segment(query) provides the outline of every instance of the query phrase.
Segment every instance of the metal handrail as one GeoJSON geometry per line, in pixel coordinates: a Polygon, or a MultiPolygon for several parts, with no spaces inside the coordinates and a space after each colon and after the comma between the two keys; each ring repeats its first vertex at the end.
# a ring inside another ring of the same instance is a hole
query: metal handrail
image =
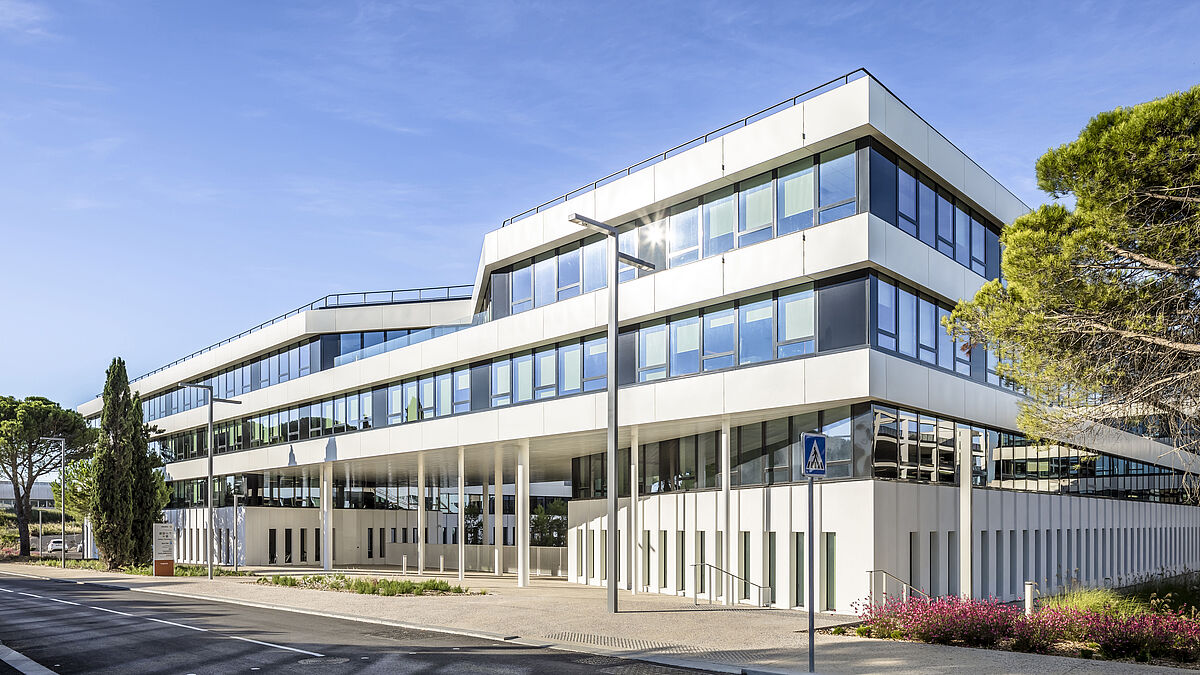
{"type": "Polygon", "coordinates": [[[821,93],[832,85],[841,86],[871,74],[864,68],[859,68],[764,109],[665,151],[610,174],[600,179],[529,209],[503,221],[501,227],[507,226],[517,221],[553,206],[563,203],[572,198],[592,191],[616,179],[657,163],[686,150],[719,137],[759,119],[792,107],[821,93]]]}
{"type": "MultiPolygon", "coordinates": [[[[714,571],[732,579],[753,587],[758,590],[758,602],[756,606],[760,607],[769,606],[774,599],[772,589],[768,586],[763,586],[709,563],[691,563],[690,568],[705,567],[709,570],[708,598],[710,606],[716,594],[713,577],[714,571]],[[763,598],[764,590],[767,595],[767,600],[764,605],[763,598]]],[[[694,605],[698,605],[698,584],[693,583],[693,599],[694,605]]],[[[731,587],[727,592],[733,592],[731,587]]]]}
{"type": "Polygon", "coordinates": [[[885,582],[888,577],[901,585],[903,590],[902,594],[905,601],[909,600],[913,591],[927,600],[931,598],[927,593],[885,570],[881,569],[867,570],[869,577],[869,596],[874,603],[875,595],[875,582],[876,574],[884,574],[885,582]]]}
{"type": "MultiPolygon", "coordinates": [[[[577,196],[590,192],[612,181],[659,162],[681,152],[726,134],[760,119],[789,108],[818,95],[831,88],[836,88],[868,76],[953,147],[961,152],[957,145],[929,123],[917,112],[865,68],[860,68],[838,77],[725,126],[610,174],[598,180],[536,206],[503,221],[501,228],[577,196]]],[[[995,179],[971,157],[963,153],[964,157],[987,175],[995,179]]],[[[1011,190],[1001,184],[1003,189],[1028,208],[1011,190]]]]}
{"type": "Polygon", "coordinates": [[[180,358],[166,365],[132,379],[131,383],[145,378],[279,322],[310,310],[382,304],[401,304],[456,299],[469,299],[473,294],[474,285],[454,285],[448,286],[430,287],[384,291],[373,291],[330,294],[271,319],[238,334],[180,358]]]}

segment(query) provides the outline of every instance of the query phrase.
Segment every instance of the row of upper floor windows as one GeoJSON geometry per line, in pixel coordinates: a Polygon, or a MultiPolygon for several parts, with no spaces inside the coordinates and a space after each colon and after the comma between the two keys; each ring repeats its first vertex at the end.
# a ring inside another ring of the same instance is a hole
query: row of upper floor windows
{"type": "MultiPolygon", "coordinates": [[[[979,382],[1000,386],[995,359],[987,350],[951,339],[938,321],[951,311],[946,304],[874,273],[860,272],[750,296],[647,321],[619,332],[618,383],[624,385],[697,374],[867,345],[979,382]]],[[[607,338],[603,334],[522,350],[508,355],[400,380],[391,384],[264,413],[218,425],[216,451],[225,452],[464,413],[602,390],[606,387],[607,338]]],[[[161,438],[160,446],[168,460],[196,457],[206,452],[202,428],[161,438]]]]}
{"type": "MultiPolygon", "coordinates": [[[[402,380],[389,384],[215,424],[216,452],[225,452],[324,436],[602,390],[607,386],[607,338],[603,334],[557,343],[402,380]]],[[[626,328],[619,334],[618,381],[621,385],[692,375],[867,344],[866,275],[806,284],[747,297],[626,328]]],[[[168,462],[206,454],[205,431],[201,428],[159,437],[154,444],[168,462]]]]}
{"type": "MultiPolygon", "coordinates": [[[[999,275],[999,229],[926,175],[919,174],[872,139],[864,138],[678,204],[650,217],[636,220],[619,227],[618,248],[654,264],[656,270],[668,269],[868,210],[980,275],[991,279],[999,275]]],[[[490,275],[489,304],[492,318],[500,318],[607,287],[607,250],[603,235],[594,235],[495,271],[490,275]]],[[[654,272],[622,265],[618,275],[622,283],[654,272]]]]}
{"type": "MultiPolygon", "coordinates": [[[[232,507],[237,492],[239,506],[260,507],[320,508],[320,477],[262,472],[241,473],[215,477],[214,507],[232,507]]],[[[368,478],[348,478],[336,473],[332,479],[333,509],[371,509],[416,510],[421,501],[414,481],[408,479],[373,480],[368,478]]],[[[207,505],[206,478],[168,481],[170,495],[166,509],[203,507],[207,505]]],[[[449,515],[457,514],[459,505],[456,491],[429,485],[425,498],[425,511],[449,515]]],[[[539,507],[546,508],[556,501],[564,501],[566,497],[530,494],[531,512],[539,507]]],[[[515,494],[501,495],[501,515],[515,515],[515,494]]],[[[468,494],[468,501],[477,515],[482,511],[482,494],[468,494]]],[[[487,513],[495,514],[496,500],[494,494],[487,497],[487,513]]]]}
{"type": "MultiPolygon", "coordinates": [[[[1172,469],[1065,444],[1033,442],[1025,436],[882,404],[863,403],[796,415],[730,429],[730,483],[735,487],[784,484],[804,481],[802,434],[813,432],[827,435],[828,478],[874,478],[957,485],[962,457],[970,457],[971,482],[974,486],[1058,494],[1072,494],[1169,503],[1195,503],[1185,491],[1184,474],[1172,469]]],[[[639,494],[721,488],[719,432],[709,432],[639,446],[639,494]]],[[[572,458],[573,498],[606,497],[607,465],[605,452],[572,458]]],[[[618,496],[629,496],[630,474],[629,449],[618,450],[618,496]]]]}
{"type": "MultiPolygon", "coordinates": [[[[191,381],[211,386],[217,398],[231,398],[371,356],[453,332],[464,327],[451,325],[431,328],[325,334],[304,339],[291,345],[191,381]]],[[[176,388],[142,399],[144,419],[148,422],[206,405],[209,397],[206,390],[194,388],[176,388]]]]}

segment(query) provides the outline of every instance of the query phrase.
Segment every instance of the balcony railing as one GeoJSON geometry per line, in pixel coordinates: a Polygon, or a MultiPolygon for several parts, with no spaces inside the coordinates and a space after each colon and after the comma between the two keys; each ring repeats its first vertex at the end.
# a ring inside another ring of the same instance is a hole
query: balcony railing
{"type": "Polygon", "coordinates": [[[473,285],[444,286],[394,290],[331,294],[278,316],[236,335],[199,350],[131,380],[136,382],[267,327],[307,311],[320,309],[389,304],[399,304],[472,298],[473,285]]]}
{"type": "Polygon", "coordinates": [[[792,107],[825,92],[871,75],[865,68],[860,68],[734,122],[615,172],[593,182],[527,210],[503,221],[503,227],[594,190],[606,184],[710,141],[764,118],[792,107]]]}

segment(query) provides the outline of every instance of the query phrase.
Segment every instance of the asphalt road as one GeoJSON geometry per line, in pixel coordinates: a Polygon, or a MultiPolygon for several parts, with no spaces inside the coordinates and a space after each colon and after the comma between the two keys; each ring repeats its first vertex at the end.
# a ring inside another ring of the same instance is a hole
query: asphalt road
{"type": "MultiPolygon", "coordinates": [[[[325,673],[610,673],[616,675],[653,675],[698,672],[635,661],[506,643],[476,638],[123,590],[117,587],[58,580],[39,580],[0,574],[0,644],[57,673],[262,673],[274,671],[325,673]]],[[[0,660],[0,673],[14,672],[0,660]]]]}

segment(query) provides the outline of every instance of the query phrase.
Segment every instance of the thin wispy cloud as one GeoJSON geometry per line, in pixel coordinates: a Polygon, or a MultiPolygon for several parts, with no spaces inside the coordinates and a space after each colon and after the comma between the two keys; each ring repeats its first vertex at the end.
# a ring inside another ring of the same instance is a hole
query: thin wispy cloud
{"type": "Polygon", "coordinates": [[[52,16],[49,10],[43,5],[25,0],[0,0],[0,35],[22,39],[39,39],[57,37],[49,30],[48,25],[52,16]]]}

